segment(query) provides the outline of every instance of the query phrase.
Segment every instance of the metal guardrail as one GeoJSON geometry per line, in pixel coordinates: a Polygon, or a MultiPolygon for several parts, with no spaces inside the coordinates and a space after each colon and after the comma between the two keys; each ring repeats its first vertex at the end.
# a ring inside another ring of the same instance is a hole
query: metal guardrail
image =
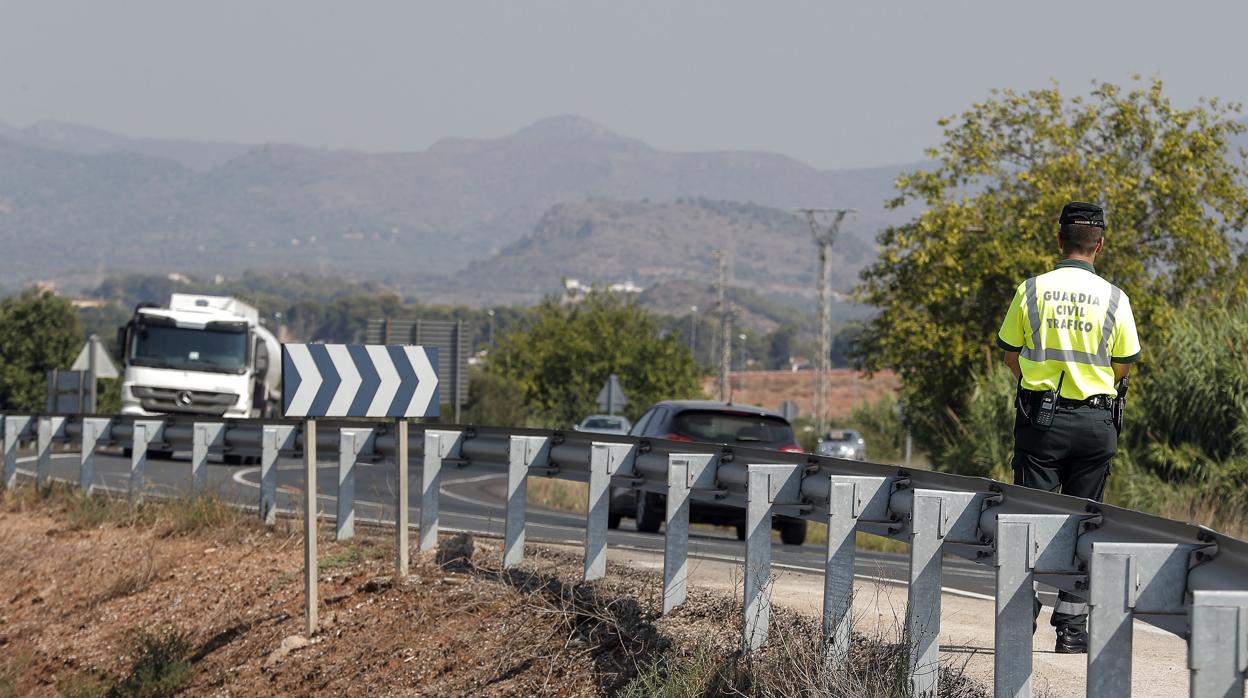
{"type": "MultiPolygon", "coordinates": [[[[910,683],[916,696],[934,695],[937,690],[942,554],[956,555],[996,569],[995,695],[1031,695],[1033,581],[1039,576],[1050,585],[1089,597],[1088,697],[1130,696],[1133,619],[1138,617],[1186,638],[1192,696],[1243,696],[1248,657],[1248,543],[1202,527],[1085,500],[979,478],[777,451],[574,432],[463,426],[410,426],[406,422],[254,420],[5,414],[1,431],[5,487],[15,486],[18,444],[35,442],[37,482],[48,478],[53,443],[81,443],[80,484],[89,492],[95,484],[94,450],[103,445],[131,447],[130,496],[142,497],[148,449],[192,451],[188,478],[194,490],[203,491],[209,453],[260,458],[260,512],[268,523],[276,518],[276,463],[279,456],[335,455],[340,461],[337,535],[351,536],[355,461],[371,459],[406,464],[408,451],[422,458],[419,549],[434,549],[439,525],[439,485],[442,468],[490,464],[506,467],[507,488],[503,565],[512,568],[524,559],[526,478],[551,477],[588,482],[584,579],[597,579],[606,573],[609,487],[629,487],[667,495],[663,583],[663,613],[680,606],[686,595],[690,501],[713,501],[746,511],[743,650],[758,650],[768,639],[771,515],[782,514],[828,524],[823,623],[828,662],[848,661],[856,530],[910,543],[906,632],[911,644],[910,683]]],[[[400,467],[395,511],[398,573],[407,572],[407,467],[400,467]]],[[[309,590],[309,614],[315,614],[315,580],[309,590]]],[[[305,507],[315,508],[315,495],[305,492],[305,507]]],[[[315,570],[314,535],[308,565],[315,570]]]]}

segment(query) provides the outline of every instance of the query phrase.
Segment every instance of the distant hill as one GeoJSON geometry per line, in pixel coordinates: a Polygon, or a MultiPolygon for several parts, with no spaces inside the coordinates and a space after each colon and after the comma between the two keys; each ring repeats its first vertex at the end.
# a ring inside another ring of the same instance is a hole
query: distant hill
{"type": "MultiPolygon", "coordinates": [[[[722,250],[727,254],[730,285],[751,289],[763,295],[813,300],[817,294],[818,255],[808,225],[788,211],[751,204],[700,199],[681,199],[673,202],[590,200],[555,205],[540,219],[533,233],[506,247],[490,259],[473,265],[472,272],[447,287],[448,294],[462,298],[476,294],[524,303],[561,289],[565,277],[587,284],[608,284],[629,281],[646,288],[659,284],[699,284],[708,290],[715,273],[714,251],[722,250]]],[[[860,269],[873,258],[873,247],[858,236],[847,233],[834,247],[834,288],[843,292],[852,286],[860,269]]]]}
{"type": "Polygon", "coordinates": [[[253,146],[245,144],[145,138],[133,139],[92,127],[49,120],[45,120],[20,129],[0,122],[0,137],[23,145],[77,155],[97,155],[113,153],[130,153],[171,160],[193,170],[209,170],[243,154],[253,146]]]}
{"type": "MultiPolygon", "coordinates": [[[[778,230],[795,240],[803,234],[786,212],[798,206],[849,206],[862,211],[848,226],[846,253],[869,255],[869,246],[849,247],[849,240],[869,241],[880,227],[902,220],[910,213],[883,210],[899,167],[824,172],[784,156],[752,152],[675,153],[658,150],[578,117],[553,117],[498,139],[447,139],[422,152],[379,154],[322,150],[286,145],[240,145],[130,139],[83,127],[49,122],[22,129],[0,127],[0,270],[0,275],[10,287],[45,277],[83,286],[97,283],[105,273],[152,271],[234,275],[245,269],[322,273],[375,281],[423,295],[458,293],[473,278],[495,291],[529,296],[563,273],[596,276],[609,267],[642,278],[676,275],[682,262],[673,255],[657,270],[654,257],[633,258],[631,248],[616,248],[589,267],[507,267],[522,240],[541,241],[559,233],[562,217],[583,207],[602,208],[599,199],[617,201],[607,219],[678,226],[677,210],[696,217],[735,216],[751,219],[750,229],[764,238],[778,230]],[[674,204],[678,199],[749,203],[776,210],[771,213],[713,213],[714,205],[674,204]],[[630,201],[677,206],[647,214],[625,212],[630,201]],[[507,277],[506,283],[483,277],[477,263],[486,260],[507,277]]],[[[802,286],[786,276],[809,272],[789,246],[759,262],[742,247],[738,272],[778,286],[802,286]]],[[[734,227],[735,244],[741,247],[749,235],[734,227]]],[[[706,235],[699,231],[699,242],[680,249],[706,248],[706,235]]],[[[680,237],[680,229],[671,226],[662,234],[680,237]]],[[[697,274],[700,260],[693,259],[688,270],[697,274]]]]}

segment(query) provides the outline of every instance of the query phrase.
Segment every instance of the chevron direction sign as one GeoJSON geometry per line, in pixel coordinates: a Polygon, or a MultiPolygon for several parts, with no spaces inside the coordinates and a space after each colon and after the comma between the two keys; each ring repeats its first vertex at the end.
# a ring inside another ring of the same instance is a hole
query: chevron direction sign
{"type": "Polygon", "coordinates": [[[390,345],[282,344],[282,391],[283,413],[286,417],[430,417],[439,415],[439,381],[437,373],[437,349],[431,347],[390,345]]]}

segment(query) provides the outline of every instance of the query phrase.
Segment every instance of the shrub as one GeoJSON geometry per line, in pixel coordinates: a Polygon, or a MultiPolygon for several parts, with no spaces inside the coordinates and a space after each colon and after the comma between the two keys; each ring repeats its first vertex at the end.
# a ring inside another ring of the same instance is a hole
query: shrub
{"type": "Polygon", "coordinates": [[[192,678],[194,669],[189,657],[191,650],[188,635],[175,627],[168,627],[158,633],[153,633],[143,629],[136,629],[127,633],[125,640],[126,654],[132,658],[129,673],[108,692],[109,698],[155,698],[172,695],[192,678]]]}

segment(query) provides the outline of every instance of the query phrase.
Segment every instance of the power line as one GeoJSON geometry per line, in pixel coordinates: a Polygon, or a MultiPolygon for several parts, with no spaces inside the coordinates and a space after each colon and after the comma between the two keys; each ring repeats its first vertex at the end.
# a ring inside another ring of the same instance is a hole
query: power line
{"type": "Polygon", "coordinates": [[[713,255],[717,265],[717,272],[715,286],[717,302],[717,313],[719,317],[720,341],[718,380],[718,389],[720,402],[727,402],[730,398],[731,343],[732,333],[732,310],[726,300],[727,262],[725,254],[721,250],[716,250],[713,255]]]}
{"type": "Polygon", "coordinates": [[[821,439],[828,428],[828,376],[831,346],[832,257],[831,252],[844,218],[856,209],[805,208],[796,210],[800,214],[804,214],[820,252],[820,351],[816,365],[816,386],[814,398],[814,415],[817,433],[821,439]],[[830,221],[825,225],[818,224],[820,217],[830,221]]]}

